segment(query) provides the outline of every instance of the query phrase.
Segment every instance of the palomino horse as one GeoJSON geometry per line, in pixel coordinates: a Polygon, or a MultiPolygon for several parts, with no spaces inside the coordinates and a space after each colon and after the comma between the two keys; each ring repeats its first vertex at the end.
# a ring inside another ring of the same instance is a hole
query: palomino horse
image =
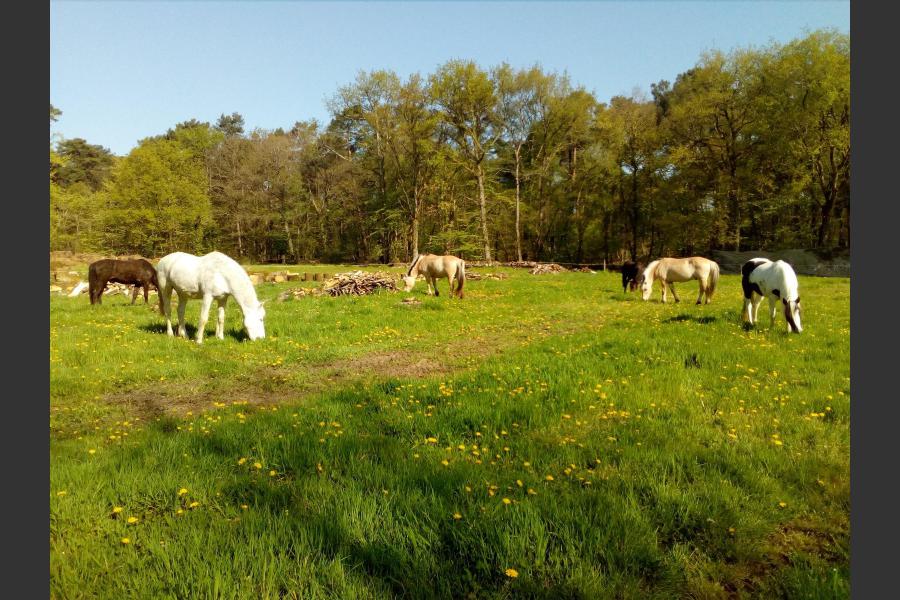
{"type": "Polygon", "coordinates": [[[742,313],[743,320],[752,326],[758,322],[758,307],[764,296],[769,299],[771,322],[774,327],[777,302],[781,300],[786,321],[788,325],[788,331],[798,333],[802,332],[799,285],[795,272],[789,264],[780,260],[774,262],[765,258],[755,258],[746,262],[742,267],[742,285],[744,297],[744,305],[742,313]]]}
{"type": "Polygon", "coordinates": [[[719,267],[716,262],[702,257],[695,257],[685,258],[663,258],[652,262],[644,269],[641,283],[642,297],[646,302],[650,297],[654,280],[659,279],[662,286],[662,302],[667,303],[667,288],[671,289],[676,302],[680,301],[674,287],[673,282],[684,282],[693,279],[699,280],[700,291],[696,304],[701,304],[705,294],[705,303],[709,303],[715,291],[719,276],[719,267]]]}
{"type": "Polygon", "coordinates": [[[148,301],[149,286],[152,285],[159,290],[156,270],[150,262],[145,259],[103,259],[89,264],[89,295],[91,304],[102,303],[102,295],[108,282],[112,282],[135,286],[133,291],[131,304],[135,303],[139,287],[142,287],[146,305],[148,301]]]}
{"type": "Polygon", "coordinates": [[[640,282],[639,280],[642,264],[630,261],[626,261],[622,267],[622,277],[623,293],[627,292],[630,286],[631,291],[635,290],[640,282]]]}
{"type": "Polygon", "coordinates": [[[159,284],[160,308],[166,319],[168,336],[173,336],[171,320],[171,291],[175,290],[179,297],[178,313],[179,323],[178,332],[180,336],[187,338],[185,323],[185,308],[189,298],[203,299],[195,342],[202,344],[211,305],[214,298],[218,304],[218,315],[215,334],[218,339],[224,339],[225,306],[229,296],[233,297],[242,310],[244,326],[251,340],[265,338],[264,324],[265,310],[262,303],[258,301],[254,286],[245,270],[231,258],[219,252],[213,252],[200,257],[181,252],[175,252],[162,258],[157,265],[159,284]]]}
{"type": "Polygon", "coordinates": [[[447,277],[451,296],[455,294],[461,299],[463,295],[463,289],[465,282],[465,262],[460,258],[450,255],[439,256],[430,254],[416,256],[403,279],[405,284],[404,291],[408,292],[412,290],[416,282],[416,278],[420,273],[425,276],[429,294],[440,295],[436,286],[437,278],[447,277]],[[456,286],[455,291],[453,284],[455,278],[456,286]]]}

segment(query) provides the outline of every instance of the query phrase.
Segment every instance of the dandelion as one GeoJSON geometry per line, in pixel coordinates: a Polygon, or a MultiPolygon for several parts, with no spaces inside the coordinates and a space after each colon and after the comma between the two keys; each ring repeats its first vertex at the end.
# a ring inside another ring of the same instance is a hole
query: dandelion
{"type": "Polygon", "coordinates": [[[519,487],[523,487],[523,482],[521,480],[517,479],[516,482],[517,486],[519,487]]]}
{"type": "Polygon", "coordinates": [[[138,518],[134,516],[131,516],[127,518],[127,523],[129,524],[133,524],[137,523],[139,519],[138,518]]]}
{"type": "Polygon", "coordinates": [[[446,460],[442,460],[441,463],[442,465],[447,466],[449,465],[449,462],[445,459],[446,460]]]}
{"type": "Polygon", "coordinates": [[[178,490],[178,496],[180,496],[184,495],[188,493],[188,491],[186,488],[182,488],[178,490]]]}
{"type": "Polygon", "coordinates": [[[242,510],[246,510],[248,509],[248,505],[246,504],[241,504],[240,506],[242,510]]]}
{"type": "Polygon", "coordinates": [[[114,514],[118,514],[122,512],[123,511],[123,507],[119,506],[114,506],[112,510],[113,515],[114,514]]]}
{"type": "Polygon", "coordinates": [[[518,577],[518,573],[515,569],[509,568],[505,570],[505,575],[506,575],[511,578],[515,578],[518,577]]]}
{"type": "Polygon", "coordinates": [[[189,508],[193,509],[200,505],[200,502],[198,501],[194,501],[189,504],[189,508]]]}
{"type": "Polygon", "coordinates": [[[781,501],[778,503],[779,507],[784,508],[787,506],[787,503],[783,501],[781,501]]]}
{"type": "Polygon", "coordinates": [[[270,470],[269,475],[270,476],[274,476],[278,473],[274,470],[270,470]]]}
{"type": "Polygon", "coordinates": [[[238,465],[243,465],[247,460],[246,458],[242,457],[237,462],[238,465]]]}
{"type": "Polygon", "coordinates": [[[262,468],[262,464],[259,462],[255,462],[253,466],[254,466],[255,469],[260,469],[262,468]]]}
{"type": "Polygon", "coordinates": [[[503,504],[507,505],[511,504],[511,500],[508,498],[504,497],[502,500],[503,504]]]}
{"type": "Polygon", "coordinates": [[[121,539],[121,543],[125,545],[126,545],[130,544],[130,540],[128,537],[124,537],[121,539]]]}
{"type": "Polygon", "coordinates": [[[527,493],[530,495],[537,495],[537,493],[534,489],[530,488],[528,488],[527,493]]]}
{"type": "Polygon", "coordinates": [[[93,449],[89,449],[88,452],[90,454],[95,454],[96,452],[96,450],[92,448],[93,449]]]}
{"type": "Polygon", "coordinates": [[[545,478],[547,482],[548,481],[553,481],[554,479],[554,477],[553,476],[548,474],[545,478]]]}
{"type": "Polygon", "coordinates": [[[67,494],[67,491],[63,490],[59,491],[58,491],[56,495],[59,496],[63,496],[67,494]]]}
{"type": "Polygon", "coordinates": [[[459,513],[457,512],[453,514],[453,519],[456,520],[460,520],[462,517],[463,516],[459,513]]]}

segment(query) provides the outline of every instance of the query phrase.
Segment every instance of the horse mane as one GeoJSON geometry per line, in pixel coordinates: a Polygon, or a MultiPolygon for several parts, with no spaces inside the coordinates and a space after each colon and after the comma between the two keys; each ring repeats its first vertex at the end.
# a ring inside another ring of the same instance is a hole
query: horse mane
{"type": "Polygon", "coordinates": [[[411,276],[411,272],[423,255],[417,254],[414,258],[408,269],[406,273],[406,276],[411,276]]]}
{"type": "Polygon", "coordinates": [[[651,280],[655,279],[655,272],[657,267],[660,262],[660,258],[649,263],[644,269],[642,273],[643,277],[646,278],[649,276],[651,280]]]}

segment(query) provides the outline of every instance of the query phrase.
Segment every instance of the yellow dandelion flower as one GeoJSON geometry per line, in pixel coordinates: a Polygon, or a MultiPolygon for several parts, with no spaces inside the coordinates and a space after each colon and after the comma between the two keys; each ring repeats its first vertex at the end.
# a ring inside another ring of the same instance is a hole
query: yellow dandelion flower
{"type": "Polygon", "coordinates": [[[178,509],[176,512],[177,515],[183,514],[183,509],[178,509]]]}
{"type": "Polygon", "coordinates": [[[178,496],[180,496],[184,495],[188,493],[188,491],[186,488],[182,488],[178,490],[178,496]]]}
{"type": "Polygon", "coordinates": [[[131,516],[127,518],[127,523],[129,524],[133,524],[137,523],[139,519],[138,518],[134,516],[131,516]]]}
{"type": "Polygon", "coordinates": [[[515,578],[518,577],[518,573],[515,569],[509,568],[505,570],[505,575],[506,575],[511,578],[515,578]]]}
{"type": "Polygon", "coordinates": [[[240,506],[242,510],[246,510],[248,509],[248,505],[246,504],[241,504],[240,506]]]}
{"type": "Polygon", "coordinates": [[[262,464],[259,462],[255,462],[253,466],[257,469],[261,469],[262,468],[262,464]]]}
{"type": "Polygon", "coordinates": [[[787,506],[787,503],[783,501],[781,501],[778,503],[779,507],[783,508],[787,506]]]}
{"type": "Polygon", "coordinates": [[[442,460],[441,463],[442,465],[447,466],[449,465],[449,462],[445,459],[446,460],[442,460]]]}
{"type": "Polygon", "coordinates": [[[195,508],[200,505],[200,502],[196,501],[194,501],[189,504],[189,508],[195,508]]]}
{"type": "Polygon", "coordinates": [[[453,514],[453,519],[456,520],[460,520],[462,517],[463,516],[459,513],[457,512],[453,514]]]}
{"type": "Polygon", "coordinates": [[[243,465],[247,460],[246,458],[242,457],[237,462],[238,465],[243,465]]]}
{"type": "Polygon", "coordinates": [[[278,473],[274,470],[270,470],[269,475],[270,476],[274,476],[278,473]]]}
{"type": "Polygon", "coordinates": [[[531,488],[528,488],[527,493],[530,495],[537,495],[537,492],[531,488]]]}
{"type": "Polygon", "coordinates": [[[67,491],[63,490],[59,491],[58,491],[56,495],[59,496],[63,496],[67,494],[67,491]]]}
{"type": "Polygon", "coordinates": [[[517,479],[516,482],[517,486],[519,487],[523,487],[523,482],[521,480],[517,479]]]}
{"type": "Polygon", "coordinates": [[[130,544],[130,540],[128,537],[124,537],[120,539],[122,544],[126,545],[130,544]]]}
{"type": "Polygon", "coordinates": [[[507,505],[511,504],[511,500],[509,498],[505,498],[505,496],[502,500],[503,504],[507,505]]]}
{"type": "Polygon", "coordinates": [[[555,478],[551,475],[548,475],[545,477],[546,481],[553,481],[554,479],[555,478]]]}
{"type": "Polygon", "coordinates": [[[118,514],[122,512],[123,511],[123,507],[119,506],[114,506],[112,509],[112,513],[114,514],[118,514]]]}

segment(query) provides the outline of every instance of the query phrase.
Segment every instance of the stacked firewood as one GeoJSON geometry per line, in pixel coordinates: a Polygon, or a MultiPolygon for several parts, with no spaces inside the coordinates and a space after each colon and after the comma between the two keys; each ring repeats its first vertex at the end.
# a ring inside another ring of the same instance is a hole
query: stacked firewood
{"type": "Polygon", "coordinates": [[[466,279],[474,281],[485,280],[502,280],[508,277],[505,273],[485,273],[471,272],[471,271],[466,273],[466,279]]]}
{"type": "Polygon", "coordinates": [[[291,299],[295,299],[308,296],[320,296],[324,294],[321,288],[307,288],[299,287],[286,290],[279,294],[277,298],[278,301],[283,301],[291,299]]]}
{"type": "Polygon", "coordinates": [[[551,263],[547,264],[538,264],[529,272],[533,275],[548,274],[554,274],[567,271],[565,268],[555,263],[551,263]]]}
{"type": "Polygon", "coordinates": [[[531,269],[537,267],[538,263],[535,261],[515,261],[511,262],[504,263],[504,266],[510,267],[523,268],[527,268],[531,269]]]}
{"type": "Polygon", "coordinates": [[[585,267],[581,267],[573,269],[573,271],[578,272],[590,273],[595,274],[596,272],[588,267],[584,266],[585,267]]]}
{"type": "Polygon", "coordinates": [[[322,290],[330,296],[353,295],[367,295],[383,289],[397,291],[397,283],[396,276],[385,272],[372,272],[357,271],[338,274],[334,277],[325,281],[322,290]]]}

